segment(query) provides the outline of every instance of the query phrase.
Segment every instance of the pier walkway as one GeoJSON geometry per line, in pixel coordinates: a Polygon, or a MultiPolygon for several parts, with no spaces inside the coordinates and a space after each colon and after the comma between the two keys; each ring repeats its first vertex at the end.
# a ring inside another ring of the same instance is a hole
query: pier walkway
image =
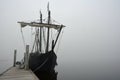
{"type": "Polygon", "coordinates": [[[16,67],[13,67],[9,69],[0,76],[0,80],[39,80],[35,74],[30,70],[20,69],[16,67]]]}

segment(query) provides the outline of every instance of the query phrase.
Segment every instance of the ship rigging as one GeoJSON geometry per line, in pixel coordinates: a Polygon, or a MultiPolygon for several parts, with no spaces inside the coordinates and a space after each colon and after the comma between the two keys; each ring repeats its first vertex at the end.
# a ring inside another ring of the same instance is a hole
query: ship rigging
{"type": "Polygon", "coordinates": [[[48,5],[48,13],[47,20],[46,22],[44,18],[43,20],[42,12],[40,10],[40,17],[39,22],[18,22],[21,26],[21,28],[23,28],[27,26],[29,26],[35,29],[35,34],[33,46],[29,57],[29,68],[37,75],[40,80],[57,80],[56,77],[57,77],[57,73],[54,69],[57,64],[57,60],[56,62],[57,57],[54,51],[55,48],[57,43],[60,36],[61,31],[62,31],[65,26],[62,24],[57,24],[52,22],[51,13],[51,11],[49,9],[49,3],[48,5]],[[53,36],[54,34],[54,38],[53,36]],[[49,77],[51,78],[48,78],[49,77]]]}

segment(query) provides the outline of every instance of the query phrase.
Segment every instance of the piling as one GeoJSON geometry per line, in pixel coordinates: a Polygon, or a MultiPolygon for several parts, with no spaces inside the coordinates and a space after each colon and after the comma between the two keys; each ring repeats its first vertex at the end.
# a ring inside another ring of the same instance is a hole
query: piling
{"type": "Polygon", "coordinates": [[[17,66],[16,65],[16,58],[17,50],[14,50],[14,56],[13,67],[17,66]]]}
{"type": "Polygon", "coordinates": [[[26,51],[24,56],[25,58],[25,69],[28,70],[29,68],[29,45],[26,45],[26,51]]]}

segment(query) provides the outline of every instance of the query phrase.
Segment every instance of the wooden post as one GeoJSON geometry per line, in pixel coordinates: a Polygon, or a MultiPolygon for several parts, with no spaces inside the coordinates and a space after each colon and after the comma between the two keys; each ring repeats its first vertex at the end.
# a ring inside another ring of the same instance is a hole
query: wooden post
{"type": "Polygon", "coordinates": [[[26,45],[26,49],[25,56],[25,69],[28,70],[29,68],[29,45],[26,45]]]}
{"type": "Polygon", "coordinates": [[[14,58],[13,67],[17,66],[16,65],[16,56],[17,50],[14,50],[14,58]]]}

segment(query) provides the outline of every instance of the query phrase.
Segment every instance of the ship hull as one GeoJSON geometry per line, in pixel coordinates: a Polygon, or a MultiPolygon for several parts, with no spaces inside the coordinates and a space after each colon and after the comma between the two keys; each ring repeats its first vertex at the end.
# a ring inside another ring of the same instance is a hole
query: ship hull
{"type": "Polygon", "coordinates": [[[57,57],[54,51],[49,51],[49,52],[41,54],[38,52],[32,53],[30,54],[29,63],[29,68],[37,75],[40,80],[57,80],[56,77],[57,79],[57,74],[54,69],[55,67],[56,64],[57,66],[57,62],[56,61],[57,57]]]}

